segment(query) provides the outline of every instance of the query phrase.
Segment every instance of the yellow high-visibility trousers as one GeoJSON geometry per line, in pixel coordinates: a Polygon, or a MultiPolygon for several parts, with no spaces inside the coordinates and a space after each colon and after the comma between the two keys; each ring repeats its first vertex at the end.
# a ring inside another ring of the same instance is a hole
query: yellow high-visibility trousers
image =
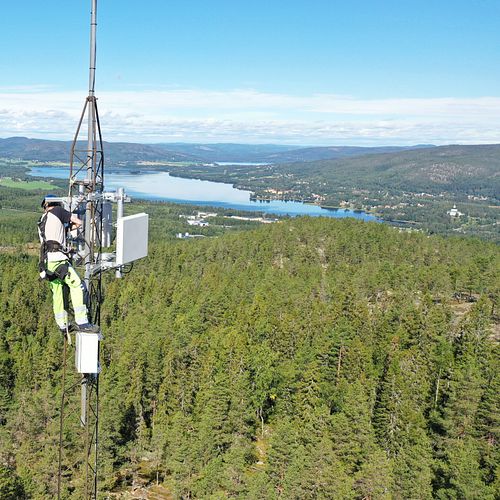
{"type": "Polygon", "coordinates": [[[68,324],[68,314],[65,307],[64,292],[64,285],[68,285],[75,318],[75,322],[80,325],[88,323],[87,310],[84,300],[84,291],[81,280],[77,273],[68,261],[62,261],[47,262],[47,268],[49,272],[54,272],[60,266],[66,264],[68,267],[68,272],[63,280],[57,278],[49,282],[49,285],[53,295],[53,309],[56,322],[60,329],[65,329],[68,324]]]}

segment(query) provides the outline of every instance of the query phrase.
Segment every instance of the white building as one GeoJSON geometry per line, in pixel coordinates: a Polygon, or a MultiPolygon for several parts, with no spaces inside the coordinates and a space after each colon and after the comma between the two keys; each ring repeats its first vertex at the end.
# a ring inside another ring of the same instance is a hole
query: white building
{"type": "Polygon", "coordinates": [[[192,226],[204,227],[208,227],[209,225],[209,223],[207,221],[198,219],[189,219],[188,218],[187,223],[192,226]]]}
{"type": "Polygon", "coordinates": [[[455,204],[452,209],[447,212],[448,215],[450,215],[450,217],[459,217],[465,214],[459,212],[455,204]]]}

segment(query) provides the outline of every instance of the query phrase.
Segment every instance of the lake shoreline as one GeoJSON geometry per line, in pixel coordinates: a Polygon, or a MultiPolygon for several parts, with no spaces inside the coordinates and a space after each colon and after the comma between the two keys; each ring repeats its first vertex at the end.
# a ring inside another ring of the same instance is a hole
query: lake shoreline
{"type": "MultiPolygon", "coordinates": [[[[356,211],[340,208],[329,208],[307,201],[288,201],[276,199],[270,200],[252,200],[253,192],[226,182],[207,180],[183,175],[170,169],[141,169],[133,168],[121,169],[116,167],[108,169],[105,178],[106,189],[115,189],[119,187],[124,187],[128,195],[140,199],[206,206],[250,212],[258,212],[283,216],[322,216],[334,218],[344,218],[349,217],[369,221],[382,222],[379,218],[374,215],[364,211],[356,211]]],[[[29,177],[50,177],[58,179],[67,179],[69,175],[69,169],[49,166],[31,167],[29,177]]]]}
{"type": "MultiPolygon", "coordinates": [[[[212,179],[209,181],[198,176],[187,175],[167,169],[159,168],[158,170],[150,171],[149,172],[156,172],[160,171],[167,172],[172,177],[176,177],[184,179],[191,179],[222,184],[231,185],[234,189],[251,192],[251,199],[257,202],[279,201],[288,202],[301,203],[307,205],[320,207],[325,210],[334,211],[344,211],[370,215],[374,217],[379,221],[385,221],[380,214],[372,210],[346,209],[345,207],[325,205],[312,202],[292,199],[281,199],[270,195],[268,199],[264,199],[257,196],[255,192],[251,190],[248,186],[232,183],[228,183],[221,180],[212,179]]],[[[139,171],[138,174],[148,173],[148,171],[139,171]]]]}

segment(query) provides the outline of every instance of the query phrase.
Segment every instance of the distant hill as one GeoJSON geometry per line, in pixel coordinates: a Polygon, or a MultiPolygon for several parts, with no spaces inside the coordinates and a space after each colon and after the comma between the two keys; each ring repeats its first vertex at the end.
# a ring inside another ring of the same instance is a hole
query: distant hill
{"type": "MultiPolygon", "coordinates": [[[[31,139],[24,137],[13,137],[0,140],[0,157],[25,160],[69,162],[71,145],[71,141],[58,141],[35,139],[31,139]]],[[[117,164],[125,162],[154,161],[162,162],[181,161],[200,161],[200,159],[181,152],[172,151],[163,146],[120,142],[104,142],[104,149],[107,162],[111,164],[117,164]]],[[[85,147],[82,142],[81,147],[85,147]]]]}
{"type": "Polygon", "coordinates": [[[175,143],[161,145],[171,150],[198,157],[211,162],[245,162],[280,163],[302,161],[309,161],[344,158],[370,154],[396,152],[405,150],[432,147],[432,145],[420,145],[404,147],[363,147],[341,146],[318,147],[284,146],[268,144],[262,145],[228,144],[224,143],[218,144],[202,144],[175,143]]]}
{"type": "MultiPolygon", "coordinates": [[[[251,176],[257,179],[262,176],[291,174],[295,180],[324,183],[332,187],[341,185],[354,188],[374,188],[432,192],[453,191],[472,193],[484,193],[498,197],[500,178],[500,145],[443,146],[381,147],[372,148],[343,146],[306,148],[297,146],[226,144],[191,144],[183,143],[161,144],[145,144],[118,142],[104,142],[105,155],[108,165],[135,164],[142,162],[188,162],[197,163],[196,174],[188,167],[177,171],[179,175],[194,176],[232,182],[243,182],[251,176]],[[217,167],[200,167],[201,162],[240,162],[273,163],[264,172],[258,167],[234,167],[229,171],[219,172],[217,167]],[[222,178],[228,175],[232,178],[222,178]]],[[[0,157],[27,160],[68,162],[70,153],[71,141],[58,141],[13,137],[0,140],[0,157]]]]}
{"type": "MultiPolygon", "coordinates": [[[[134,163],[143,161],[166,162],[188,161],[193,162],[245,162],[278,163],[335,159],[381,153],[395,152],[431,146],[392,147],[353,147],[349,146],[317,147],[287,146],[268,144],[253,145],[224,143],[214,144],[171,143],[165,144],[146,144],[119,142],[105,142],[104,147],[106,159],[109,164],[134,163]]],[[[34,139],[23,137],[13,137],[0,140],[0,157],[15,159],[43,161],[69,161],[71,142],[34,139]]]]}
{"type": "Polygon", "coordinates": [[[498,145],[472,145],[468,146],[454,145],[428,148],[343,159],[279,165],[280,171],[294,174],[298,178],[328,182],[332,185],[345,185],[362,188],[372,188],[376,187],[412,191],[438,192],[442,191],[483,192],[498,197],[500,190],[500,144],[498,145]]]}
{"type": "Polygon", "coordinates": [[[167,143],[157,145],[163,147],[169,150],[200,158],[207,162],[270,162],[275,158],[279,158],[283,155],[284,158],[288,158],[291,153],[305,149],[301,146],[289,146],[266,144],[253,145],[245,144],[224,143],[208,144],[184,143],[167,143]]]}
{"type": "MultiPolygon", "coordinates": [[[[306,199],[312,193],[322,193],[328,198],[334,194],[354,190],[368,190],[373,194],[379,191],[425,193],[439,194],[445,192],[451,194],[487,196],[498,200],[500,190],[500,145],[474,145],[466,146],[456,145],[410,149],[382,153],[383,148],[309,148],[316,154],[320,150],[338,150],[339,154],[356,154],[357,149],[370,150],[371,154],[333,159],[309,161],[275,163],[264,165],[200,166],[175,167],[176,175],[233,184],[241,188],[259,192],[271,189],[292,193],[299,199],[306,199]]],[[[296,150],[297,156],[308,149],[296,150]]]]}
{"type": "Polygon", "coordinates": [[[390,153],[423,148],[432,148],[432,145],[414,145],[416,146],[398,147],[356,147],[346,146],[324,147],[314,147],[304,148],[288,151],[275,153],[268,155],[267,160],[274,163],[328,160],[362,156],[376,154],[390,153]]]}

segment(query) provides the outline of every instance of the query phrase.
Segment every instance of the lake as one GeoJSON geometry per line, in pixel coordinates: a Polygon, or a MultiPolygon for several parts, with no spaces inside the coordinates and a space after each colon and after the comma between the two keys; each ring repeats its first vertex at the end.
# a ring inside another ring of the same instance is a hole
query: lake
{"type": "MultiPolygon", "coordinates": [[[[239,190],[229,184],[170,176],[168,172],[145,172],[137,173],[109,171],[105,176],[105,182],[106,190],[113,190],[119,187],[124,187],[127,194],[133,197],[149,200],[167,201],[171,202],[249,211],[257,211],[271,214],[297,216],[301,215],[333,217],[338,218],[351,217],[368,221],[376,221],[376,217],[365,212],[340,209],[328,209],[299,202],[272,201],[268,202],[250,200],[251,191],[239,190]]],[[[43,167],[33,167],[30,172],[31,177],[50,177],[64,179],[69,179],[69,168],[43,167]]]]}

